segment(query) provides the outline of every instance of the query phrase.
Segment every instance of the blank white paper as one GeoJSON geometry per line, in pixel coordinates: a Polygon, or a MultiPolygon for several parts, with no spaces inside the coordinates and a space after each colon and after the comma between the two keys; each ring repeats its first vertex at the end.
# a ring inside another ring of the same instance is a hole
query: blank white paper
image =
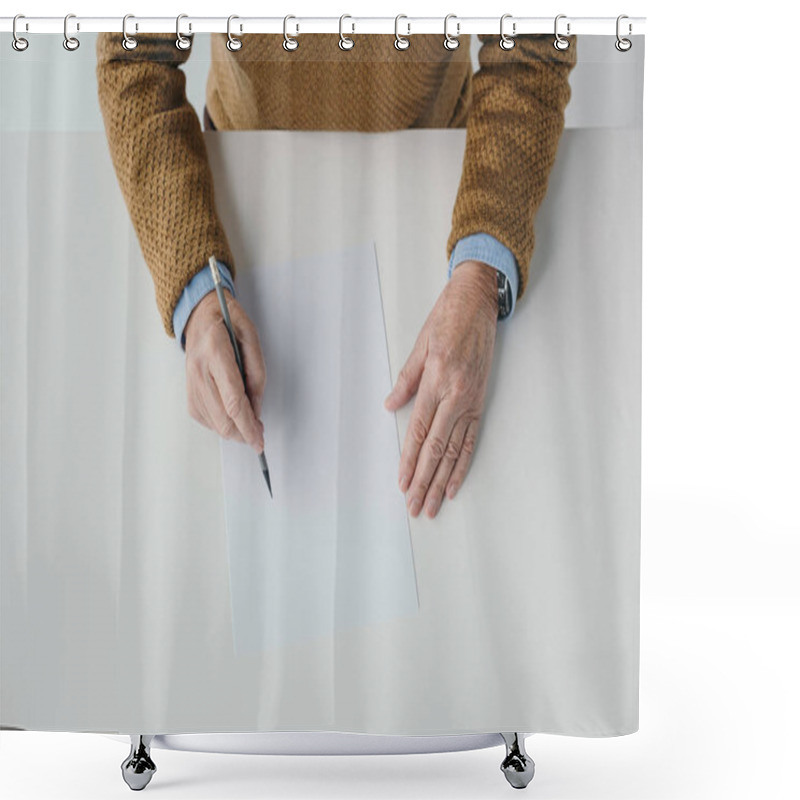
{"type": "Polygon", "coordinates": [[[220,439],[234,642],[237,656],[333,635],[339,630],[374,624],[419,612],[417,586],[405,499],[397,485],[400,445],[395,415],[382,405],[392,386],[375,245],[372,241],[335,251],[236,271],[236,296],[258,329],[268,374],[261,415],[265,428],[265,448],[274,498],[270,498],[254,449],[237,441],[220,439]]]}

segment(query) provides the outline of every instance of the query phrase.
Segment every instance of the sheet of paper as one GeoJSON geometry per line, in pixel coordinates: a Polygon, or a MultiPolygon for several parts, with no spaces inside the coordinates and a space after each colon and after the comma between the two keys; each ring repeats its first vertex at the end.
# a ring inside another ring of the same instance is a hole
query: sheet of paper
{"type": "Polygon", "coordinates": [[[395,415],[382,405],[392,387],[375,246],[371,241],[340,250],[236,272],[237,298],[258,328],[268,374],[261,418],[265,427],[265,448],[274,498],[270,498],[254,449],[238,442],[220,439],[234,637],[237,656],[333,635],[338,631],[418,613],[417,587],[405,500],[396,483],[401,449],[395,415]]]}

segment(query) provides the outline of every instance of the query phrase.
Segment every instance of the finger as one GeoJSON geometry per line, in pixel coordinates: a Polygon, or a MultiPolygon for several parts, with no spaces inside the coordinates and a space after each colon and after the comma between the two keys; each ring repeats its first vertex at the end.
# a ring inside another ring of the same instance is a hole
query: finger
{"type": "Polygon", "coordinates": [[[203,392],[201,396],[207,415],[210,419],[210,427],[218,432],[224,438],[229,438],[241,442],[245,441],[235,422],[226,412],[221,398],[220,391],[213,376],[209,371],[206,378],[203,392]]]}
{"type": "MultiPolygon", "coordinates": [[[[190,416],[196,421],[205,427],[218,432],[221,426],[208,411],[208,406],[204,398],[204,393],[197,388],[204,386],[203,378],[197,376],[192,373],[191,379],[187,380],[187,385],[188,408],[190,416]]],[[[231,436],[239,441],[244,441],[234,426],[234,434],[231,436]]]]}
{"type": "Polygon", "coordinates": [[[209,363],[209,370],[215,381],[226,415],[232,419],[242,436],[245,442],[252,446],[258,452],[262,452],[263,446],[261,428],[254,415],[252,406],[245,392],[244,384],[235,361],[233,350],[229,347],[224,356],[212,358],[209,363]]]}
{"type": "Polygon", "coordinates": [[[458,416],[454,402],[440,402],[437,406],[433,420],[423,445],[420,450],[412,482],[409,491],[408,502],[409,512],[415,517],[420,511],[436,470],[445,454],[451,433],[458,416]]]}
{"type": "Polygon", "coordinates": [[[422,375],[427,353],[427,338],[423,331],[417,341],[409,357],[398,375],[397,382],[384,402],[385,407],[391,411],[404,406],[417,390],[422,375]]]}
{"type": "Polygon", "coordinates": [[[200,399],[197,387],[202,381],[202,377],[198,368],[190,367],[187,363],[186,378],[187,404],[188,412],[192,419],[207,427],[211,427],[210,421],[206,417],[205,407],[200,399]]]}
{"type": "Polygon", "coordinates": [[[456,462],[459,456],[469,421],[467,415],[462,415],[457,421],[450,436],[444,455],[437,468],[430,486],[424,500],[425,510],[429,517],[434,517],[439,510],[445,490],[456,462]]]}
{"type": "Polygon", "coordinates": [[[263,397],[266,381],[266,368],[257,329],[243,311],[237,320],[238,338],[246,379],[246,390],[252,406],[255,418],[260,421],[263,397]]]}
{"type": "Polygon", "coordinates": [[[435,414],[438,403],[436,395],[423,377],[406,432],[400,461],[398,478],[401,491],[405,493],[408,489],[414,476],[419,452],[427,437],[435,414]]]}
{"type": "Polygon", "coordinates": [[[469,468],[476,445],[479,421],[478,419],[473,419],[469,424],[467,428],[459,456],[453,469],[453,473],[448,483],[446,492],[448,498],[452,500],[462,484],[469,468]]]}
{"type": "Polygon", "coordinates": [[[256,420],[260,420],[262,415],[262,408],[266,379],[266,370],[264,360],[260,355],[260,351],[256,353],[246,347],[242,347],[242,357],[245,370],[247,394],[256,420]]]}
{"type": "Polygon", "coordinates": [[[215,431],[215,426],[202,397],[203,378],[201,370],[194,364],[192,368],[187,367],[186,381],[187,391],[187,406],[189,414],[194,420],[203,426],[215,431]]]}

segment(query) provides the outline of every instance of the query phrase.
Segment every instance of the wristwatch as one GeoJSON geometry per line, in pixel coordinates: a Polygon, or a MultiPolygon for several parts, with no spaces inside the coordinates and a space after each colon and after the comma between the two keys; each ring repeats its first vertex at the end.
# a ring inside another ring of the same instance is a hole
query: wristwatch
{"type": "Polygon", "coordinates": [[[502,271],[496,269],[497,275],[498,297],[498,319],[502,320],[510,314],[512,305],[512,291],[509,279],[502,271]]]}

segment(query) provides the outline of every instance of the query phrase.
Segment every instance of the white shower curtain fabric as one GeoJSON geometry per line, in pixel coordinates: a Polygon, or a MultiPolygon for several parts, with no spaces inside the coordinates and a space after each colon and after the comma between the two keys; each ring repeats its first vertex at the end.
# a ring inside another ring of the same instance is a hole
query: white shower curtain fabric
{"type": "MultiPolygon", "coordinates": [[[[530,228],[536,235],[524,293],[498,327],[477,445],[463,487],[433,518],[408,514],[396,471],[415,400],[392,414],[381,407],[450,276],[446,254],[470,131],[469,114],[484,83],[463,99],[463,125],[413,124],[394,130],[247,127],[215,93],[235,90],[210,79],[226,37],[196,34],[181,70],[213,181],[213,204],[235,260],[237,297],[260,331],[268,374],[262,417],[275,497],[268,496],[254,451],[201,425],[187,413],[186,353],[166,332],[154,252],[126,199],[98,100],[96,37],[86,34],[78,51],[66,52],[58,36],[33,37],[27,52],[15,53],[6,34],[0,43],[0,438],[0,529],[2,596],[0,636],[0,724],[7,729],[117,733],[323,731],[420,736],[514,731],[600,737],[638,731],[640,524],[642,121],[644,36],[622,53],[612,36],[571,37],[577,53],[555,159],[530,228]]],[[[512,194],[533,165],[520,155],[493,165],[512,194]]],[[[389,36],[388,51],[363,65],[366,83],[400,57],[389,36]]],[[[481,48],[497,48],[497,38],[461,37],[477,77],[481,48]]],[[[278,101],[290,104],[299,84],[290,68],[278,101]]],[[[478,231],[503,244],[502,216],[497,227],[478,231]]],[[[155,170],[142,132],[142,170],[155,170]]],[[[168,221],[174,241],[186,236],[178,217],[168,221]]],[[[245,37],[242,53],[261,52],[245,37]]]]}

